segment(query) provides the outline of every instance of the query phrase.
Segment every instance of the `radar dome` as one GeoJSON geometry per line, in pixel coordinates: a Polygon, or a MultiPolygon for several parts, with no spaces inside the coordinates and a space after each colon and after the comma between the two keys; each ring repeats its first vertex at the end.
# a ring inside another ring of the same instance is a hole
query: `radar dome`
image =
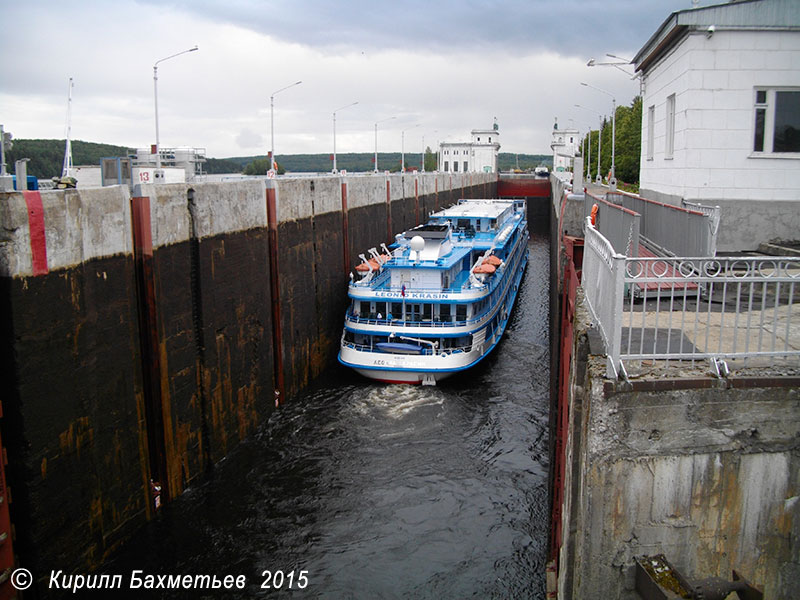
{"type": "Polygon", "coordinates": [[[424,249],[425,245],[425,241],[422,237],[417,235],[413,237],[410,241],[410,249],[416,252],[420,252],[424,249]]]}

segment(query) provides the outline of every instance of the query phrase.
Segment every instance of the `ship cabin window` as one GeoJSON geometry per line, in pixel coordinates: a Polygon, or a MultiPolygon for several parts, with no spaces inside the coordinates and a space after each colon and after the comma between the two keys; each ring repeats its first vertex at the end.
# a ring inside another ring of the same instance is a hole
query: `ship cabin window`
{"type": "Polygon", "coordinates": [[[403,316],[403,304],[399,302],[391,302],[391,308],[388,318],[398,320],[402,320],[403,316]]]}
{"type": "Polygon", "coordinates": [[[366,317],[370,312],[370,301],[362,301],[358,303],[357,310],[357,316],[366,317]]]}
{"type": "Polygon", "coordinates": [[[439,307],[439,319],[444,322],[449,322],[452,320],[451,311],[451,304],[441,304],[439,307]]]}
{"type": "Polygon", "coordinates": [[[430,304],[426,304],[422,305],[423,310],[422,311],[422,320],[425,321],[431,321],[432,319],[432,305],[430,304]]]}
{"type": "Polygon", "coordinates": [[[456,321],[466,321],[467,317],[467,305],[463,304],[456,304],[456,321]]]}
{"type": "Polygon", "coordinates": [[[387,312],[387,302],[375,302],[375,308],[376,318],[386,318],[387,312]],[[379,317],[376,315],[380,315],[379,317]]]}

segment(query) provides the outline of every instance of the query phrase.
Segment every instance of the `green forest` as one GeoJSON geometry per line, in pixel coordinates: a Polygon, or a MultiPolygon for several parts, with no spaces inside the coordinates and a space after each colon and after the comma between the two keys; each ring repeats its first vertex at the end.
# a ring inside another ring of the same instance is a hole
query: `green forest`
{"type": "MultiPolygon", "coordinates": [[[[6,152],[6,162],[9,173],[14,173],[14,161],[28,157],[27,173],[43,180],[61,175],[65,146],[65,139],[14,139],[12,149],[6,152]]],[[[253,175],[266,174],[268,162],[266,155],[225,158],[208,158],[203,167],[204,173],[215,174],[240,173],[253,175]]],[[[133,152],[127,147],[76,140],[72,142],[73,165],[99,165],[102,158],[128,156],[133,152]]],[[[332,157],[329,153],[280,155],[276,157],[280,172],[330,172],[332,168],[332,157]]],[[[500,170],[505,171],[516,169],[528,170],[540,165],[551,166],[553,157],[546,155],[500,153],[498,159],[500,170]]],[[[374,169],[374,153],[337,153],[337,169],[354,172],[370,171],[374,169]]],[[[378,153],[378,164],[381,171],[399,172],[401,168],[401,153],[378,153]]],[[[421,153],[405,153],[405,169],[420,169],[421,153]]],[[[428,147],[425,156],[425,171],[433,171],[436,167],[436,154],[428,147]]]]}
{"type": "MultiPolygon", "coordinates": [[[[619,182],[638,186],[640,165],[641,147],[641,135],[642,101],[638,95],[632,102],[630,106],[617,106],[616,112],[615,174],[619,182]]],[[[584,136],[582,147],[590,146],[590,163],[585,170],[587,176],[595,177],[597,173],[598,161],[598,139],[601,139],[600,174],[605,178],[610,170],[612,149],[611,139],[612,135],[612,123],[608,119],[603,122],[602,131],[592,131],[590,136],[584,136]]]]}

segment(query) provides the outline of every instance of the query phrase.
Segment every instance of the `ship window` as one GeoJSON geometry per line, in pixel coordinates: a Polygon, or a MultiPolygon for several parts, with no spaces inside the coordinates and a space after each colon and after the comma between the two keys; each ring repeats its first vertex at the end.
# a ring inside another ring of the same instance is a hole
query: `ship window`
{"type": "Polygon", "coordinates": [[[376,305],[376,313],[381,315],[381,318],[385,318],[387,313],[386,308],[386,303],[384,302],[377,302],[376,305]]]}
{"type": "Polygon", "coordinates": [[[425,304],[423,305],[422,320],[427,321],[431,321],[432,319],[432,305],[430,304],[425,304]]]}
{"type": "Polygon", "coordinates": [[[462,304],[458,304],[456,307],[456,320],[461,321],[465,321],[467,317],[467,305],[462,304]]]}
{"type": "Polygon", "coordinates": [[[366,301],[361,301],[360,303],[360,307],[359,314],[362,316],[366,316],[370,311],[370,302],[366,301]]]}
{"type": "Polygon", "coordinates": [[[402,303],[396,302],[392,302],[391,307],[390,318],[395,319],[402,319],[402,303]]]}
{"type": "Polygon", "coordinates": [[[440,320],[447,322],[451,321],[451,304],[441,304],[439,310],[440,320]]]}

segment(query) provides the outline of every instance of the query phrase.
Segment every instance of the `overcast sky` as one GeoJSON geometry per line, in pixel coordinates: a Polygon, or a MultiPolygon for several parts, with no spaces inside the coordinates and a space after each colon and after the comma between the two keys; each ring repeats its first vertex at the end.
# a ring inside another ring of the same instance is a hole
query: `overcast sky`
{"type": "Polygon", "coordinates": [[[407,0],[403,2],[306,0],[279,2],[264,0],[76,0],[66,3],[52,0],[0,1],[3,29],[0,41],[0,123],[17,138],[65,138],[69,77],[73,77],[72,139],[144,148],[155,142],[153,66],[156,61],[197,45],[200,49],[158,64],[159,127],[161,147],[186,146],[205,148],[210,158],[263,154],[270,148],[270,95],[300,79],[303,83],[274,95],[275,154],[333,152],[333,111],[354,102],[359,103],[336,113],[336,152],[372,152],[377,121],[379,152],[399,151],[404,132],[405,152],[417,152],[440,141],[468,141],[470,130],[499,124],[502,152],[548,153],[553,121],[557,116],[560,127],[597,128],[600,113],[611,113],[611,97],[579,84],[583,81],[614,94],[618,104],[629,104],[638,91],[638,82],[613,67],[586,67],[589,58],[607,59],[606,52],[631,59],[673,10],[691,8],[691,0],[458,0],[407,0]]]}

